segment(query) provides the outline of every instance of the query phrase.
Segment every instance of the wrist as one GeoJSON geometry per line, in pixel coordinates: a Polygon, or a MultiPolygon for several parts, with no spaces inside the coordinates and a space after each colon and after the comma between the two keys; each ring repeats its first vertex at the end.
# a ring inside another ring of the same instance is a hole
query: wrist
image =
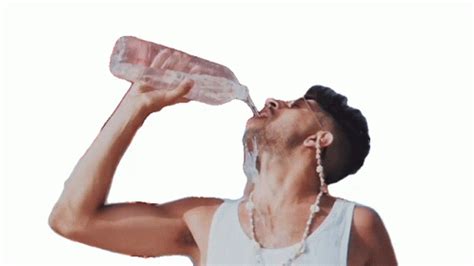
{"type": "Polygon", "coordinates": [[[131,100],[127,98],[124,98],[117,108],[115,112],[114,116],[116,116],[118,120],[120,120],[129,124],[135,125],[139,127],[144,123],[149,114],[146,109],[143,105],[136,101],[131,100]]]}

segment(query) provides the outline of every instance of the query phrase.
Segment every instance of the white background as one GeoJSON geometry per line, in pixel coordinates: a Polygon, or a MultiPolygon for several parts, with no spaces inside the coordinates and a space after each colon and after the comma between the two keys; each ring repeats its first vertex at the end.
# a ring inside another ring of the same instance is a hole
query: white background
{"type": "MultiPolygon", "coordinates": [[[[400,264],[473,265],[473,202],[472,103],[473,39],[472,8],[469,4],[429,3],[372,4],[368,3],[271,4],[262,2],[242,4],[170,4],[2,4],[0,19],[2,27],[1,44],[1,171],[0,196],[1,202],[0,265],[169,265],[173,264],[192,265],[185,257],[143,259],[117,254],[69,241],[53,233],[47,223],[48,215],[63,188],[63,183],[128,88],[128,83],[111,75],[108,69],[109,57],[115,40],[123,35],[132,35],[179,49],[225,65],[232,69],[242,83],[248,85],[255,102],[261,108],[266,97],[293,99],[301,96],[313,84],[323,84],[349,97],[349,104],[361,109],[368,120],[372,142],[372,148],[364,166],[357,174],[330,187],[331,193],[373,207],[380,214],[390,234],[400,264]]],[[[241,138],[250,110],[241,101],[215,107],[197,103],[174,106],[150,117],[138,133],[118,168],[108,202],[137,201],[163,202],[191,195],[239,198],[246,180],[243,173],[241,138]]]]}

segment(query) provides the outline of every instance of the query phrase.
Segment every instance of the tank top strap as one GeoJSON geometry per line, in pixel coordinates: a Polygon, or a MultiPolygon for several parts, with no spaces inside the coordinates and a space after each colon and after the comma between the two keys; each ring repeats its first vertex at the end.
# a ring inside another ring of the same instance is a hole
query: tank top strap
{"type": "Polygon", "coordinates": [[[239,228],[240,226],[238,218],[235,214],[238,208],[239,203],[241,199],[232,200],[230,199],[224,199],[224,202],[218,207],[213,216],[209,233],[209,236],[207,252],[207,265],[220,265],[228,259],[234,257],[237,250],[242,250],[242,246],[246,241],[245,237],[240,234],[239,228]]]}
{"type": "Polygon", "coordinates": [[[353,216],[354,209],[357,204],[354,202],[343,199],[339,199],[340,203],[340,210],[341,228],[342,232],[341,233],[342,238],[341,239],[341,245],[340,259],[341,265],[346,265],[348,257],[349,245],[351,231],[353,216]]]}

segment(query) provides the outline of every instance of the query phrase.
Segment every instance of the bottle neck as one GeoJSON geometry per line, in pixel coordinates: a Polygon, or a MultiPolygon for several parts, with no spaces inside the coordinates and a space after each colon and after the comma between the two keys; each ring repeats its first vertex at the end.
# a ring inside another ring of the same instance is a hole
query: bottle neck
{"type": "Polygon", "coordinates": [[[236,82],[234,82],[234,93],[235,98],[241,100],[245,102],[247,102],[249,97],[249,92],[247,87],[236,82]]]}

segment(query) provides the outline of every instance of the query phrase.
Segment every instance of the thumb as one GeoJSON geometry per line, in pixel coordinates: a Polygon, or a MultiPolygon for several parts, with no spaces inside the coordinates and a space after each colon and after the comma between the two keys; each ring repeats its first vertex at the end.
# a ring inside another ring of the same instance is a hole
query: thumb
{"type": "Polygon", "coordinates": [[[166,95],[165,96],[165,101],[174,101],[182,97],[188,93],[190,91],[194,84],[194,81],[190,79],[183,79],[185,80],[181,81],[179,85],[175,88],[171,90],[167,91],[166,95]]]}

